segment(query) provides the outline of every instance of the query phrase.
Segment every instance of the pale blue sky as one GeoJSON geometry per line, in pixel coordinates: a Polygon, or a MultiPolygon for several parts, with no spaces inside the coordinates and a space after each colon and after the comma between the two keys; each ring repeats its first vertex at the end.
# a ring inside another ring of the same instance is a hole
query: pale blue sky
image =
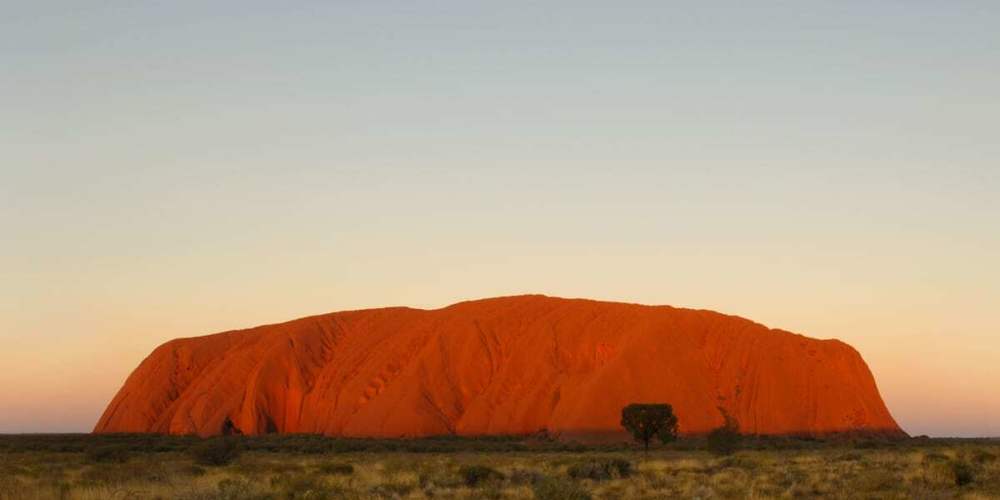
{"type": "Polygon", "coordinates": [[[523,2],[315,2],[120,2],[85,7],[79,2],[7,2],[0,19],[0,334],[7,349],[1,354],[0,397],[0,432],[88,430],[129,371],[157,344],[169,339],[347,308],[400,304],[434,307],[465,298],[531,292],[711,308],[818,337],[838,337],[855,344],[870,363],[890,409],[908,431],[941,435],[1000,435],[1000,398],[990,388],[1000,377],[1000,231],[1000,125],[1000,6],[994,2],[523,2]]]}

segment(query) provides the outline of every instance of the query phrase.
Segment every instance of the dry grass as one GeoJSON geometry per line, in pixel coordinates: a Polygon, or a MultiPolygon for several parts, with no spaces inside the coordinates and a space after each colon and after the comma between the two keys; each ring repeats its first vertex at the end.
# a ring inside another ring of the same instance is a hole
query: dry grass
{"type": "Polygon", "coordinates": [[[723,499],[812,498],[935,499],[939,498],[1000,499],[1000,443],[983,441],[857,449],[848,445],[800,449],[743,451],[721,458],[699,450],[661,450],[645,454],[628,450],[549,451],[465,451],[420,453],[389,451],[302,454],[285,451],[250,451],[226,466],[200,466],[183,450],[130,453],[124,461],[95,459],[95,455],[79,451],[20,450],[8,448],[0,451],[0,499],[113,499],[152,498],[200,500],[217,499],[251,499],[498,498],[580,499],[585,498],[684,498],[723,499]],[[615,460],[628,460],[630,469],[601,468],[615,460]]]}

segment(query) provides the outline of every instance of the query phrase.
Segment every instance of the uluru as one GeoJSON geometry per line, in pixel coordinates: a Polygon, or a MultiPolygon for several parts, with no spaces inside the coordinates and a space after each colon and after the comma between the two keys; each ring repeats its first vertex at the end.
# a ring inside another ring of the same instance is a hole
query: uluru
{"type": "Polygon", "coordinates": [[[523,435],[544,432],[559,437],[626,436],[619,425],[622,407],[634,402],[663,402],[673,405],[681,434],[700,434],[724,424],[724,413],[737,419],[741,433],[763,435],[821,435],[849,433],[905,436],[882,401],[871,371],[857,351],[839,340],[819,340],[764,326],[746,319],[704,310],[528,295],[468,301],[433,310],[398,307],[338,312],[247,329],[173,340],[158,347],[133,371],[96,424],[94,433],[126,432],[212,435],[233,431],[245,434],[312,433],[336,436],[396,438],[444,435],[523,435]]]}

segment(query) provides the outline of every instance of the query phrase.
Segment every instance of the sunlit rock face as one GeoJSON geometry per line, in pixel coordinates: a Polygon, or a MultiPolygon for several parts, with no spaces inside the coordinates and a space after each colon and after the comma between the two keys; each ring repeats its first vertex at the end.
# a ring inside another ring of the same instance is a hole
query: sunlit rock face
{"type": "Polygon", "coordinates": [[[144,432],[209,435],[224,433],[318,433],[332,436],[407,437],[442,435],[530,434],[545,431],[551,435],[581,439],[625,439],[619,423],[621,408],[632,402],[663,402],[673,404],[681,434],[700,434],[723,424],[723,411],[737,419],[742,433],[767,435],[851,433],[903,435],[879,395],[873,376],[856,350],[838,340],[816,340],[711,311],[536,296],[517,296],[465,302],[435,310],[391,308],[338,312],[243,330],[169,341],[156,349],[136,368],[107,408],[93,432],[144,432]]]}

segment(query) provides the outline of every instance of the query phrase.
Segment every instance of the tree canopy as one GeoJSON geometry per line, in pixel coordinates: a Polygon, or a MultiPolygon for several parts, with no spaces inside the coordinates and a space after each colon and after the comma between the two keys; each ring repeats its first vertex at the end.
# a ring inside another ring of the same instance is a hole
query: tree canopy
{"type": "Polygon", "coordinates": [[[635,403],[627,406],[622,409],[621,425],[632,434],[635,440],[643,443],[644,447],[648,450],[650,440],[656,436],[664,443],[676,440],[678,420],[673,411],[672,406],[668,404],[641,404],[635,403]]]}

